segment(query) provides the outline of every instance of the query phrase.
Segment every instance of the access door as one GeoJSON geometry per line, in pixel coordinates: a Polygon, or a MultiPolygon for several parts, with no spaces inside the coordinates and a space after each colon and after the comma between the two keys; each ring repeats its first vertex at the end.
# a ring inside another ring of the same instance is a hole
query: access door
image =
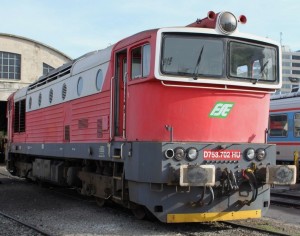
{"type": "Polygon", "coordinates": [[[121,51],[116,54],[115,63],[115,75],[113,79],[113,91],[114,89],[113,96],[113,132],[112,132],[114,137],[126,138],[126,105],[127,75],[127,52],[128,51],[125,50],[121,51]]]}

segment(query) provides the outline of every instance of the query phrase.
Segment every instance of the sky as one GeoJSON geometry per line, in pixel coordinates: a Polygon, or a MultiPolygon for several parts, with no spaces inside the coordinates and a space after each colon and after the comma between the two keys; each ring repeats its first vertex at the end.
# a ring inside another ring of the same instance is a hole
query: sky
{"type": "Polygon", "coordinates": [[[220,12],[229,11],[238,16],[243,15],[247,16],[247,23],[238,27],[240,32],[248,33],[272,39],[290,47],[292,51],[300,50],[300,1],[296,0],[175,0],[8,0],[0,0],[1,18],[0,33],[12,34],[32,39],[52,47],[75,59],[88,52],[105,48],[124,38],[144,30],[172,26],[184,26],[194,22],[197,18],[201,19],[206,17],[208,11],[220,12]]]}

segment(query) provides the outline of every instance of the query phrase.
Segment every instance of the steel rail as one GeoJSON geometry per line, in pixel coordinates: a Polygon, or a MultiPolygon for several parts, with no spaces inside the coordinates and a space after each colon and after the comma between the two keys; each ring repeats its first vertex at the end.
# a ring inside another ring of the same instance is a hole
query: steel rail
{"type": "MultiPolygon", "coordinates": [[[[288,234],[286,234],[274,231],[264,230],[266,229],[256,228],[254,227],[241,224],[235,223],[231,221],[220,221],[218,222],[222,223],[226,225],[229,225],[235,228],[242,228],[253,231],[269,234],[273,235],[284,236],[288,236],[288,234]]],[[[59,191],[57,191],[55,187],[51,187],[53,188],[47,188],[47,190],[53,192],[57,194],[63,195],[67,197],[72,198],[76,200],[82,201],[84,202],[93,203],[93,201],[85,200],[87,199],[82,199],[75,197],[76,193],[72,194],[67,193],[59,191]]],[[[22,180],[17,177],[11,176],[1,173],[0,174],[1,175],[17,180],[22,180]]],[[[35,228],[35,227],[22,222],[18,222],[21,224],[25,224],[24,225],[30,228],[33,227],[34,230],[39,231],[39,229],[35,228]]],[[[40,233],[46,236],[53,236],[42,231],[40,233]]],[[[17,222],[19,221],[11,217],[11,219],[17,221],[17,222]]],[[[10,218],[10,216],[8,216],[4,215],[5,217],[10,218]]],[[[1,215],[3,215],[3,214],[4,213],[0,212],[1,215]]]]}
{"type": "Polygon", "coordinates": [[[272,205],[288,206],[291,207],[300,208],[300,196],[294,195],[290,193],[271,193],[271,197],[270,201],[272,205]]]}
{"type": "Polygon", "coordinates": [[[54,235],[47,233],[44,231],[30,224],[26,223],[11,216],[6,214],[6,213],[0,211],[0,215],[15,222],[16,222],[21,225],[31,229],[39,233],[44,236],[54,236],[54,235]]]}
{"type": "Polygon", "coordinates": [[[229,225],[236,228],[242,228],[257,232],[264,233],[272,235],[285,236],[289,236],[289,234],[286,234],[274,231],[267,230],[259,228],[257,228],[250,226],[245,225],[231,222],[227,221],[220,221],[223,223],[227,225],[229,225]]]}

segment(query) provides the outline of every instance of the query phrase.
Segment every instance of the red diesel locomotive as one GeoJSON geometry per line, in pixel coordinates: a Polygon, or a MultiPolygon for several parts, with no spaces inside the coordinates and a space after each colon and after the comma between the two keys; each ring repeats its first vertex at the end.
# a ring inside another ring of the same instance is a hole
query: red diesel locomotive
{"type": "Polygon", "coordinates": [[[77,188],[85,195],[95,196],[99,205],[109,200],[131,209],[138,218],[142,218],[149,212],[162,222],[196,222],[253,218],[261,217],[268,209],[270,198],[270,184],[292,184],[295,180],[295,168],[291,166],[275,166],[275,146],[266,143],[270,94],[281,87],[281,53],[280,45],[268,39],[242,33],[237,30],[238,22],[246,23],[246,16],[236,18],[231,12],[209,12],[207,18],[195,22],[185,27],[172,27],[145,31],[124,39],[105,49],[87,54],[42,76],[35,82],[11,95],[8,100],[8,147],[6,153],[7,168],[13,175],[77,188]]]}

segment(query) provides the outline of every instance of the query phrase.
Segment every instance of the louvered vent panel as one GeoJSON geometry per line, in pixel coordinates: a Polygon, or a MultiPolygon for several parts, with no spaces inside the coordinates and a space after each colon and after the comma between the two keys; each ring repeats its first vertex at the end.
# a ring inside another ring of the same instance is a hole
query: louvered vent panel
{"type": "Polygon", "coordinates": [[[70,140],[70,126],[68,125],[66,125],[64,131],[64,137],[65,141],[69,142],[70,140]]]}
{"type": "Polygon", "coordinates": [[[84,118],[85,119],[79,119],[78,122],[78,128],[80,129],[84,129],[88,128],[88,119],[84,118]]]}
{"type": "Polygon", "coordinates": [[[103,124],[102,119],[98,119],[97,122],[97,136],[98,138],[102,138],[103,136],[103,124]]]}

